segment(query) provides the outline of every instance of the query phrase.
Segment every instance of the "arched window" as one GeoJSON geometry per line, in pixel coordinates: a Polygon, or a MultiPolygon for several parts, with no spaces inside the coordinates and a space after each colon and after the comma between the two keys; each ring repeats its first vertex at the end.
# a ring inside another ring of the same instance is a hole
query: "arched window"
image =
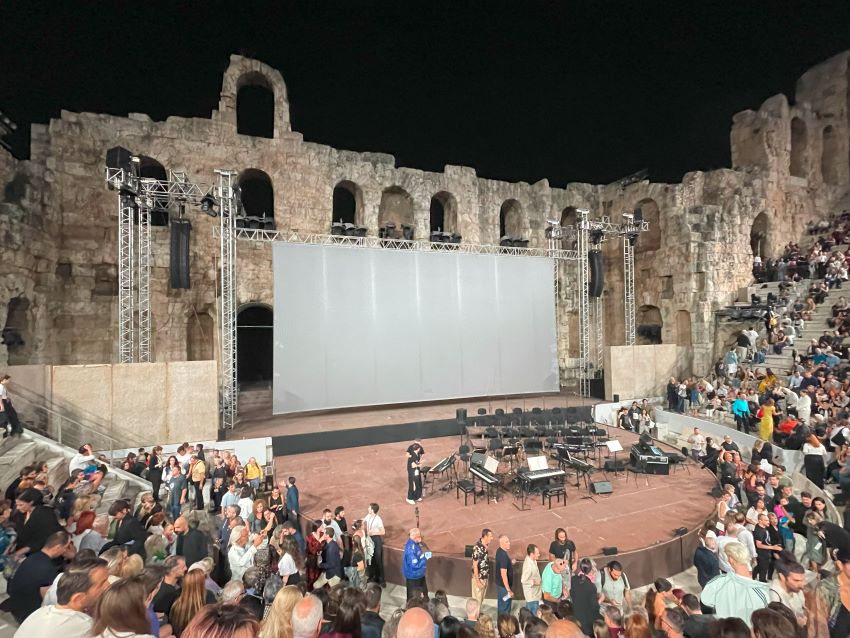
{"type": "MultiPolygon", "coordinates": [[[[168,177],[165,169],[161,163],[154,159],[146,156],[140,156],[139,172],[140,178],[151,178],[163,181],[167,181],[168,177]]],[[[154,198],[154,202],[150,212],[150,220],[151,226],[168,226],[169,222],[168,198],[154,198]]]]}
{"type": "Polygon", "coordinates": [[[635,207],[636,212],[639,208],[643,220],[649,223],[648,231],[640,233],[635,246],[635,252],[644,252],[658,250],[661,244],[661,236],[662,232],[660,218],[660,210],[657,203],[652,198],[646,198],[638,202],[635,207]]]}
{"type": "Polygon", "coordinates": [[[274,194],[271,179],[265,172],[257,169],[247,169],[239,175],[239,184],[242,204],[246,218],[244,223],[248,228],[275,229],[274,208],[274,194]]]}
{"type": "Polygon", "coordinates": [[[336,222],[347,223],[358,225],[362,225],[363,195],[362,190],[354,183],[348,180],[343,180],[336,185],[333,191],[332,208],[332,223],[336,222]]]}
{"type": "Polygon", "coordinates": [[[791,144],[790,167],[790,176],[803,177],[807,177],[806,164],[807,135],[806,123],[801,119],[796,117],[791,120],[791,144]]]}
{"type": "Polygon", "coordinates": [[[259,73],[251,73],[241,76],[238,83],[237,100],[237,133],[257,137],[274,138],[274,92],[267,78],[259,73]]]}
{"type": "Polygon", "coordinates": [[[239,385],[264,384],[271,382],[273,367],[273,310],[265,304],[246,304],[239,309],[237,315],[237,377],[239,385]]]}
{"type": "Polygon", "coordinates": [[[201,361],[214,359],[214,323],[212,318],[208,312],[197,313],[193,312],[188,315],[187,330],[187,361],[201,361]]]}
{"type": "Polygon", "coordinates": [[[523,213],[521,204],[516,199],[509,199],[504,202],[500,208],[499,221],[499,238],[507,237],[517,239],[525,239],[524,235],[523,220],[523,213]]]}
{"type": "Polygon", "coordinates": [[[841,152],[839,138],[831,124],[823,129],[822,140],[821,170],[823,182],[827,184],[838,184],[840,181],[840,159],[841,152]]]}
{"type": "Polygon", "coordinates": [[[690,313],[686,310],[679,310],[677,314],[677,346],[692,346],[692,330],[690,313]]]}
{"type": "Polygon", "coordinates": [[[636,315],[636,345],[643,345],[662,344],[662,332],[663,322],[660,310],[657,306],[645,305],[638,308],[636,315]]]}
{"type": "Polygon", "coordinates": [[[379,228],[383,230],[390,226],[392,233],[387,235],[391,239],[413,239],[414,216],[412,196],[399,186],[392,186],[382,192],[379,208],[378,220],[379,228]],[[409,228],[407,237],[403,233],[404,225],[409,228]]]}
{"type": "Polygon", "coordinates": [[[761,212],[755,219],[752,226],[750,236],[750,243],[753,257],[765,258],[766,240],[769,219],[765,212],[761,212]]]}
{"type": "Polygon", "coordinates": [[[28,313],[30,302],[26,297],[18,296],[13,298],[8,302],[6,322],[2,332],[2,343],[7,347],[8,365],[21,365],[30,363],[28,359],[30,332],[28,313]]]}
{"type": "Polygon", "coordinates": [[[430,231],[433,232],[441,231],[445,233],[453,233],[458,232],[457,223],[457,202],[453,195],[445,191],[440,191],[431,198],[430,207],[430,231]]]}

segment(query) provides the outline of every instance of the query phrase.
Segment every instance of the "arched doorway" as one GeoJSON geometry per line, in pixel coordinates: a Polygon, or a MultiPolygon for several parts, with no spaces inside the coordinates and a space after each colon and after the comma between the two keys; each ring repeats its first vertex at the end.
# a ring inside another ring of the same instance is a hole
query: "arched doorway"
{"type": "Polygon", "coordinates": [[[392,186],[382,192],[379,208],[378,221],[380,229],[386,229],[389,224],[392,229],[392,235],[387,235],[391,239],[414,239],[413,233],[414,223],[413,200],[409,193],[399,186],[392,186]],[[409,227],[408,235],[403,235],[403,226],[409,227]]]}
{"type": "Polygon", "coordinates": [[[273,313],[272,308],[264,304],[246,304],[240,308],[237,314],[237,380],[241,387],[248,385],[266,385],[271,383],[273,370],[273,313]]]}
{"type": "Polygon", "coordinates": [[[247,226],[251,228],[270,229],[275,229],[274,210],[274,193],[271,178],[262,170],[251,168],[243,171],[239,177],[239,184],[243,208],[246,216],[247,226]]]}
{"type": "Polygon", "coordinates": [[[636,314],[636,345],[650,345],[662,343],[662,334],[663,322],[660,310],[657,306],[645,305],[639,307],[636,314]]]}
{"type": "Polygon", "coordinates": [[[640,211],[643,220],[649,223],[648,231],[640,233],[635,246],[635,253],[658,250],[660,248],[662,231],[660,220],[660,209],[656,201],[650,198],[646,198],[639,201],[636,205],[635,209],[640,211]]]}
{"type": "Polygon", "coordinates": [[[507,237],[517,239],[524,239],[523,216],[522,205],[516,199],[508,199],[501,205],[499,216],[499,238],[507,237]]]}
{"type": "Polygon", "coordinates": [[[803,178],[807,177],[806,166],[807,131],[805,122],[801,119],[796,117],[791,120],[791,143],[790,166],[790,175],[803,178]]]}
{"type": "MultiPolygon", "coordinates": [[[[139,156],[140,161],[139,168],[139,176],[142,178],[151,178],[163,181],[168,181],[167,172],[162,164],[156,160],[147,156],[139,156]]],[[[150,226],[161,227],[169,225],[169,219],[168,198],[154,198],[153,206],[150,212],[150,226]]]]}
{"type": "Polygon", "coordinates": [[[453,233],[458,232],[457,225],[457,204],[453,195],[445,191],[440,191],[431,198],[430,207],[430,232],[434,233],[439,231],[447,233],[453,233]]]}
{"type": "Polygon", "coordinates": [[[686,310],[679,310],[677,313],[677,346],[692,346],[692,330],[690,313],[686,310]]]}
{"type": "Polygon", "coordinates": [[[822,138],[821,170],[823,182],[827,184],[837,184],[840,180],[840,145],[838,137],[833,126],[831,124],[823,129],[822,138]]]}
{"type": "Polygon", "coordinates": [[[361,225],[363,202],[363,197],[362,190],[354,183],[348,180],[343,180],[338,183],[333,190],[332,201],[332,223],[338,222],[345,224],[361,225]]]}
{"type": "Polygon", "coordinates": [[[274,138],[274,92],[267,78],[259,73],[248,73],[239,78],[237,96],[237,133],[257,137],[274,138]]]}
{"type": "Polygon", "coordinates": [[[768,228],[768,224],[769,220],[766,212],[761,212],[755,219],[752,226],[750,236],[750,243],[753,257],[765,258],[766,239],[768,228]]]}
{"type": "Polygon", "coordinates": [[[187,324],[187,335],[186,339],[187,347],[186,361],[202,361],[214,359],[214,323],[213,319],[208,312],[201,312],[199,313],[191,312],[188,317],[187,324]]]}
{"type": "Polygon", "coordinates": [[[21,365],[29,363],[28,357],[30,334],[28,311],[31,303],[26,297],[18,296],[10,300],[7,307],[7,317],[5,325],[2,331],[2,342],[7,348],[8,365],[21,365]]]}

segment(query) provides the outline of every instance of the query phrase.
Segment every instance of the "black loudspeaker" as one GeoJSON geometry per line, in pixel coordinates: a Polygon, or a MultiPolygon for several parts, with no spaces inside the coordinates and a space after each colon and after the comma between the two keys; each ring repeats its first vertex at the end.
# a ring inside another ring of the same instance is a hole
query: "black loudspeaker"
{"type": "Polygon", "coordinates": [[[603,468],[605,472],[620,472],[624,471],[627,465],[627,461],[623,459],[619,459],[615,461],[612,459],[604,461],[603,468]]]}
{"type": "Polygon", "coordinates": [[[170,225],[170,289],[190,289],[190,274],[189,259],[191,224],[187,219],[174,219],[170,225]]]}
{"type": "Polygon", "coordinates": [[[118,146],[106,150],[106,167],[112,169],[119,169],[130,170],[131,162],[132,153],[128,149],[118,146]]]}
{"type": "Polygon", "coordinates": [[[609,494],[613,492],[613,487],[611,483],[607,481],[595,481],[591,483],[591,493],[596,494],[609,494]]]}
{"type": "Polygon", "coordinates": [[[612,400],[614,403],[618,403],[620,402],[620,398],[619,394],[613,394],[612,399],[612,400]]]}
{"type": "Polygon", "coordinates": [[[673,535],[677,537],[683,536],[687,534],[689,530],[685,527],[679,527],[673,531],[673,535]]]}
{"type": "Polygon", "coordinates": [[[605,400],[604,391],[604,378],[597,378],[595,379],[590,379],[590,396],[601,400],[605,400]]]}
{"type": "Polygon", "coordinates": [[[591,250],[588,254],[589,269],[590,273],[589,292],[589,297],[601,297],[604,289],[604,271],[603,256],[601,250],[591,250]]]}
{"type": "Polygon", "coordinates": [[[610,547],[603,547],[602,550],[603,555],[609,556],[611,555],[615,555],[618,553],[618,549],[615,545],[610,547]]]}
{"type": "Polygon", "coordinates": [[[457,408],[456,413],[457,423],[460,425],[466,425],[467,412],[466,408],[457,408]]]}
{"type": "Polygon", "coordinates": [[[648,460],[645,464],[644,473],[648,474],[657,475],[669,475],[669,463],[656,463],[648,460]]]}

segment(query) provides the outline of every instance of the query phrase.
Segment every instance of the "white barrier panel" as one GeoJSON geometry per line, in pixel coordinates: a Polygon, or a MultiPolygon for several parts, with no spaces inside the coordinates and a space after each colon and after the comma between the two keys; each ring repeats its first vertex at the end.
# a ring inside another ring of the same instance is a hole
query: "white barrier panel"
{"type": "MultiPolygon", "coordinates": [[[[191,446],[200,443],[204,446],[205,456],[209,462],[211,458],[211,450],[217,449],[231,452],[236,455],[240,462],[244,465],[250,457],[254,457],[262,468],[273,461],[273,455],[271,451],[271,437],[260,437],[258,438],[218,441],[198,441],[190,442],[191,446]]],[[[129,452],[137,452],[138,448],[129,448],[122,450],[114,450],[113,460],[124,459],[129,452]]],[[[162,445],[165,458],[175,453],[180,444],[167,444],[162,445]]],[[[152,446],[146,446],[146,451],[150,452],[152,446]]]]}

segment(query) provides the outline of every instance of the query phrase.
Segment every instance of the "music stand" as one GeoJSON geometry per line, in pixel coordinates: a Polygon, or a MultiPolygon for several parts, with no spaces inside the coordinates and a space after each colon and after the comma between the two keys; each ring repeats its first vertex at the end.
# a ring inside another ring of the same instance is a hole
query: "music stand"
{"type": "Polygon", "coordinates": [[[618,476],[619,472],[619,467],[617,463],[617,453],[624,450],[619,440],[615,439],[613,440],[608,440],[605,444],[609,452],[613,452],[614,456],[614,460],[615,476],[618,476]]]}

